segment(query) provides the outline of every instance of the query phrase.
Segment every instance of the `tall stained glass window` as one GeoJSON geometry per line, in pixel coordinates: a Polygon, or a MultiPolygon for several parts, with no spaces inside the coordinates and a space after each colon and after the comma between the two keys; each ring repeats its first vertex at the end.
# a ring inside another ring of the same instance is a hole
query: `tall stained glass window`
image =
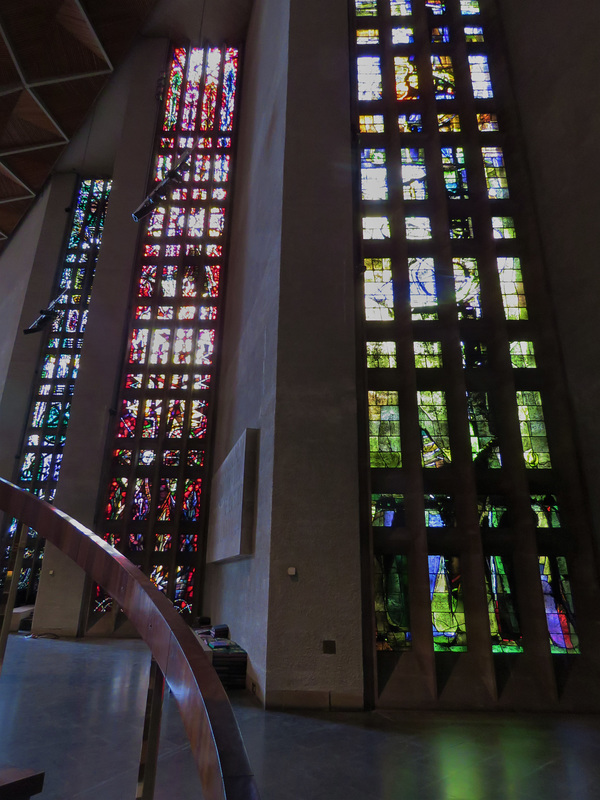
{"type": "MultiPolygon", "coordinates": [[[[79,367],[96,264],[99,254],[111,181],[86,179],[78,183],[64,254],[54,291],[53,317],[47,327],[41,330],[42,342],[41,357],[16,478],[18,485],[48,502],[53,502],[59,477],[69,421],[71,402],[79,367]]],[[[42,540],[31,528],[19,587],[25,594],[25,599],[31,601],[36,593],[43,552],[42,540]]],[[[8,529],[9,540],[16,527],[14,521],[8,529]]]]}
{"type": "MultiPolygon", "coordinates": [[[[207,449],[214,403],[213,397],[231,189],[234,122],[239,64],[238,50],[230,47],[177,48],[172,51],[153,168],[153,180],[161,181],[185,151],[190,150],[168,192],[145,221],[132,305],[133,311],[113,441],[109,458],[109,478],[101,510],[102,535],[143,569],[182,611],[193,611],[197,593],[205,511],[207,449]]],[[[106,608],[100,591],[96,598],[97,611],[106,608]]],[[[376,170],[376,157],[367,163],[376,170]]]]}
{"type": "MultiPolygon", "coordinates": [[[[515,530],[527,530],[534,553],[536,535],[551,529],[545,498],[552,498],[552,520],[558,520],[558,488],[548,419],[547,388],[539,369],[538,340],[528,293],[536,290],[531,247],[525,247],[511,156],[515,152],[507,138],[506,97],[495,83],[493,59],[487,49],[490,36],[479,0],[356,0],[355,107],[361,181],[357,233],[363,266],[365,351],[370,462],[370,493],[374,528],[376,649],[401,651],[427,638],[442,659],[447,651],[466,653],[473,647],[499,653],[522,653],[521,621],[527,610],[518,608],[522,570],[514,568],[515,530]],[[471,633],[469,616],[479,603],[479,620],[489,619],[489,637],[477,641],[486,625],[471,633]],[[412,610],[430,601],[430,625],[410,619],[412,610]],[[416,585],[409,584],[409,566],[416,585]]],[[[541,584],[553,652],[576,652],[575,619],[563,554],[540,562],[541,584]]],[[[542,602],[529,613],[541,614],[542,602]]]]}

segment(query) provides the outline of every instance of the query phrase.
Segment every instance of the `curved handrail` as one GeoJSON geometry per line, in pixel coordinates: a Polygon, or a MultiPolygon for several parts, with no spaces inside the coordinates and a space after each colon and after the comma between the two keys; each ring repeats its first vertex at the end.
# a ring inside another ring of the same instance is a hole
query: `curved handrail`
{"type": "Polygon", "coordinates": [[[198,770],[206,800],[258,800],[259,794],[230,703],[215,671],[192,631],[167,599],[142,572],[123,555],[68,515],[5,480],[0,478],[0,509],[36,530],[76,563],[118,603],[150,649],[164,676],[177,702],[198,770]]]}

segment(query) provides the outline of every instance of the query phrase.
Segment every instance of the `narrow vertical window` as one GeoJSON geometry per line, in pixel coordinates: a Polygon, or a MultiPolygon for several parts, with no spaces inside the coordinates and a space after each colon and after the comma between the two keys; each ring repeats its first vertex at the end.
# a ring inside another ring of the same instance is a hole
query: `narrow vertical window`
{"type": "Polygon", "coordinates": [[[427,189],[425,159],[424,150],[415,148],[401,148],[403,196],[405,200],[423,200],[427,198],[427,189]]]}
{"type": "Polygon", "coordinates": [[[516,395],[524,459],[527,467],[539,469],[551,469],[551,464],[540,392],[536,391],[518,391],[516,395]]]}
{"type": "Polygon", "coordinates": [[[386,200],[388,196],[386,158],[386,154],[384,149],[364,149],[361,154],[362,195],[364,200],[386,200]]]}
{"type": "Polygon", "coordinates": [[[414,258],[409,260],[410,298],[412,320],[432,320],[437,319],[437,296],[434,263],[433,258],[414,258]]]}
{"type": "Polygon", "coordinates": [[[480,282],[479,278],[477,260],[471,257],[454,257],[453,266],[457,310],[459,319],[477,319],[481,316],[480,293],[480,282]]]}
{"type": "Polygon", "coordinates": [[[364,284],[365,302],[365,312],[367,320],[383,321],[394,319],[394,302],[391,263],[389,258],[370,258],[365,260],[364,284]]]}
{"type": "Polygon", "coordinates": [[[469,55],[468,59],[474,95],[475,99],[488,99],[493,97],[492,87],[487,58],[485,55],[469,55]]]}
{"type": "Polygon", "coordinates": [[[398,399],[398,392],[388,391],[371,391],[369,395],[369,432],[371,459],[371,466],[377,468],[396,468],[402,465],[400,441],[400,429],[398,399]]]}
{"type": "Polygon", "coordinates": [[[404,651],[411,648],[412,641],[410,626],[407,569],[407,557],[402,555],[394,556],[388,556],[380,555],[375,560],[375,599],[376,636],[377,650],[404,651]]]}
{"type": "Polygon", "coordinates": [[[417,398],[421,436],[422,466],[426,468],[439,468],[451,462],[448,422],[445,397],[444,392],[438,391],[418,391],[417,398]]]}
{"type": "Polygon", "coordinates": [[[444,177],[447,194],[450,199],[466,199],[469,197],[464,152],[463,148],[444,147],[441,151],[444,177]]]}
{"type": "Polygon", "coordinates": [[[489,199],[505,199],[509,197],[507,180],[503,154],[501,148],[495,147],[482,147],[482,153],[489,199]]]}
{"type": "MultiPolygon", "coordinates": [[[[213,411],[213,388],[216,363],[217,331],[222,302],[222,275],[226,254],[236,104],[239,57],[234,47],[175,48],[169,70],[162,121],[157,140],[153,176],[157,182],[188,152],[179,169],[179,180],[172,183],[166,196],[157,205],[145,223],[134,295],[133,314],[120,400],[102,534],[147,571],[154,583],[170,597],[181,611],[189,612],[198,600],[197,574],[202,548],[207,440],[213,411]]],[[[96,609],[102,611],[104,600],[98,592],[96,609]]]]}
{"type": "Polygon", "coordinates": [[[486,392],[470,391],[467,394],[467,400],[471,446],[473,461],[477,466],[498,469],[502,466],[495,421],[489,405],[489,400],[486,392]]]}
{"type": "Polygon", "coordinates": [[[524,320],[528,319],[528,315],[520,263],[520,259],[513,257],[502,257],[497,259],[499,277],[504,309],[507,320],[524,320]]]}
{"type": "Polygon", "coordinates": [[[455,96],[455,81],[452,64],[450,56],[436,55],[432,55],[431,60],[432,72],[434,83],[434,94],[436,100],[452,100],[455,96]]]}
{"type": "Polygon", "coordinates": [[[358,73],[358,81],[359,99],[367,101],[378,100],[382,98],[382,84],[380,58],[376,57],[361,56],[357,59],[358,73]]]}
{"type": "Polygon", "coordinates": [[[394,61],[396,88],[396,96],[397,100],[416,100],[419,96],[419,84],[417,70],[414,60],[414,56],[395,56],[394,61]]]}
{"type": "Polygon", "coordinates": [[[515,605],[513,589],[514,581],[509,560],[499,556],[489,556],[485,558],[486,586],[493,652],[522,652],[520,627],[515,605]]]}
{"type": "Polygon", "coordinates": [[[433,634],[435,650],[446,650],[459,652],[467,650],[467,639],[466,624],[462,591],[462,579],[459,558],[436,555],[429,555],[428,560],[433,634]]]}
{"type": "Polygon", "coordinates": [[[558,653],[574,654],[579,653],[579,642],[575,629],[575,618],[569,577],[566,559],[562,557],[552,556],[539,556],[540,577],[545,606],[551,652],[558,653]]]}
{"type": "MultiPolygon", "coordinates": [[[[81,180],[78,186],[65,247],[65,254],[59,271],[51,309],[45,320],[42,316],[33,335],[41,335],[44,339],[37,381],[33,390],[33,400],[23,441],[21,462],[16,482],[26,490],[51,503],[54,499],[59,478],[70,416],[71,402],[79,369],[96,264],[98,260],[111,184],[109,180],[81,180]]],[[[20,584],[30,602],[35,597],[43,553],[42,542],[34,530],[29,528],[29,539],[20,584]]],[[[9,537],[16,528],[14,521],[9,529],[9,537]]]]}

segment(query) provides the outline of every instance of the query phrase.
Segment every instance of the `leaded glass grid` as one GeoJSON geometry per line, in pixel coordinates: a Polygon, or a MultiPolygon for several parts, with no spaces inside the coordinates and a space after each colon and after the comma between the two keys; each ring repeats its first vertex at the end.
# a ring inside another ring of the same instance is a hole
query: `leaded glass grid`
{"type": "MultiPolygon", "coordinates": [[[[231,177],[239,53],[233,47],[175,48],[171,58],[152,175],[155,182],[162,180],[187,147],[192,153],[180,168],[180,176],[150,215],[143,233],[125,367],[109,461],[109,478],[100,514],[103,520],[101,535],[141,567],[181,611],[192,612],[197,606],[207,482],[207,452],[214,409],[214,391],[231,186],[231,177]]],[[[96,594],[96,610],[105,610],[106,604],[101,591],[96,594]]]]}
{"type": "MultiPolygon", "coordinates": [[[[53,297],[55,316],[42,331],[41,356],[33,392],[32,404],[27,420],[16,480],[18,485],[52,504],[56,492],[67,433],[72,398],[78,373],[96,265],[98,259],[111,184],[111,180],[97,179],[86,179],[78,182],[65,247],[65,254],[59,269],[53,297]]],[[[36,593],[43,554],[43,541],[34,530],[30,529],[19,587],[23,600],[32,601],[36,593]]],[[[14,520],[7,530],[9,542],[16,528],[14,520]]]]}
{"type": "MultiPolygon", "coordinates": [[[[538,366],[538,338],[528,299],[536,288],[518,208],[520,166],[513,167],[505,113],[506,96],[495,87],[493,59],[487,48],[491,38],[482,6],[477,0],[413,0],[401,3],[390,0],[356,1],[355,76],[355,119],[362,174],[357,232],[363,271],[366,382],[369,413],[370,478],[375,548],[376,650],[403,650],[426,630],[413,631],[408,596],[414,591],[423,603],[429,574],[432,650],[464,652],[476,645],[499,654],[523,652],[518,604],[520,571],[512,568],[511,549],[516,546],[515,530],[523,528],[533,540],[536,530],[530,505],[516,496],[559,496],[546,417],[546,391],[538,366]],[[487,644],[475,643],[469,632],[469,609],[477,604],[490,625],[487,644]],[[393,585],[403,624],[393,623],[387,594],[393,585]],[[520,488],[507,491],[507,476],[517,474],[520,488]],[[420,588],[409,586],[408,573],[421,575],[420,588]],[[397,514],[390,498],[402,498],[402,515],[397,514]],[[479,538],[466,535],[479,528],[479,538]]],[[[544,615],[542,597],[532,614],[544,615]]],[[[564,638],[564,649],[576,640],[575,633],[564,638]]]]}

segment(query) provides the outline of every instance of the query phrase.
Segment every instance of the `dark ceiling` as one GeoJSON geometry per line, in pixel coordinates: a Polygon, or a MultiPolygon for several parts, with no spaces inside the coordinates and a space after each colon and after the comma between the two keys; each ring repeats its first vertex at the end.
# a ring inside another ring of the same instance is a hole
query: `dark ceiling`
{"type": "Polygon", "coordinates": [[[95,100],[114,70],[126,55],[134,39],[156,5],[157,0],[0,0],[0,251],[42,187],[56,161],[84,120],[95,100]]]}

